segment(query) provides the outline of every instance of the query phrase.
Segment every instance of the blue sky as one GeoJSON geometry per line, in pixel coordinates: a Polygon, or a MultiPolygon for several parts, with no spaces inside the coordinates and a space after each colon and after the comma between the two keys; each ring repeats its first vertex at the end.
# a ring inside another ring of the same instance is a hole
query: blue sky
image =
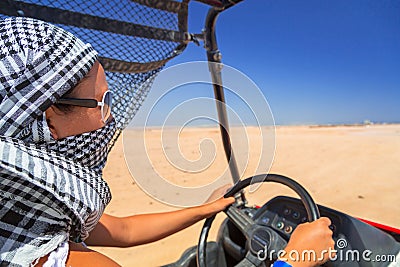
{"type": "MultiPolygon", "coordinates": [[[[218,19],[217,28],[218,43],[223,56],[223,63],[233,67],[244,73],[258,85],[270,105],[276,124],[323,124],[356,123],[368,120],[375,122],[400,122],[400,1],[339,0],[333,1],[323,1],[309,0],[305,1],[283,0],[277,1],[255,0],[246,0],[236,6],[223,12],[218,19]]],[[[202,29],[207,8],[204,4],[192,2],[189,15],[189,31],[198,33],[202,29]]],[[[206,59],[205,50],[191,43],[183,54],[169,62],[168,66],[190,61],[206,59]]],[[[194,97],[189,91],[182,95],[182,99],[194,97]]],[[[232,101],[228,95],[227,102],[232,101]]],[[[159,112],[164,112],[161,106],[159,112]]]]}

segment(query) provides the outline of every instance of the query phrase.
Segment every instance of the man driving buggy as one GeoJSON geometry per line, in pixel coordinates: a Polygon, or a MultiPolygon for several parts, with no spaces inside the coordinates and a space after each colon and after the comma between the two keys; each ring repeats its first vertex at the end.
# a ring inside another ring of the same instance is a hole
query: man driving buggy
{"type": "MultiPolygon", "coordinates": [[[[234,202],[234,198],[221,198],[203,205],[172,212],[117,217],[102,213],[111,199],[110,189],[102,177],[102,171],[113,143],[112,139],[117,129],[117,122],[112,114],[112,99],[102,65],[97,61],[97,54],[91,45],[84,43],[69,32],[45,22],[28,18],[8,18],[0,22],[0,51],[1,55],[0,70],[0,148],[1,152],[0,187],[1,192],[0,223],[0,259],[3,266],[119,266],[112,259],[87,247],[93,246],[130,247],[152,242],[173,234],[223,210],[234,202]]],[[[320,265],[329,259],[328,251],[334,247],[329,218],[321,218],[313,222],[301,224],[294,231],[280,259],[273,265],[299,267],[320,265]],[[299,251],[312,250],[323,256],[315,260],[296,260],[288,257],[291,251],[299,251]]]]}

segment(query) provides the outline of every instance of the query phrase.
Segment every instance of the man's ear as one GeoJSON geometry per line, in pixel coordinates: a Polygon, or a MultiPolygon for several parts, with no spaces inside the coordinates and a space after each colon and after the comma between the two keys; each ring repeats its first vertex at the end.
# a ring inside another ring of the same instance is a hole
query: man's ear
{"type": "Polygon", "coordinates": [[[57,131],[57,127],[55,126],[57,123],[58,114],[56,113],[55,108],[54,106],[50,106],[45,112],[46,117],[46,121],[47,123],[53,138],[57,140],[59,136],[58,132],[57,131]]]}

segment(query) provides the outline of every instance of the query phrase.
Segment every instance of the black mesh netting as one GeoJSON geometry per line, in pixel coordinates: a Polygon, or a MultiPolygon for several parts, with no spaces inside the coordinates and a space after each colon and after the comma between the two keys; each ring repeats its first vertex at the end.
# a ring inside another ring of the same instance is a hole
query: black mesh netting
{"type": "Polygon", "coordinates": [[[143,102],[149,90],[156,75],[170,59],[179,54],[186,47],[187,39],[187,8],[189,0],[176,1],[168,0],[30,0],[19,1],[8,0],[0,0],[0,18],[11,16],[26,16],[48,21],[71,32],[83,41],[91,44],[99,54],[101,62],[105,70],[110,90],[113,92],[113,115],[117,123],[119,130],[115,136],[114,141],[131,120],[143,102]]]}

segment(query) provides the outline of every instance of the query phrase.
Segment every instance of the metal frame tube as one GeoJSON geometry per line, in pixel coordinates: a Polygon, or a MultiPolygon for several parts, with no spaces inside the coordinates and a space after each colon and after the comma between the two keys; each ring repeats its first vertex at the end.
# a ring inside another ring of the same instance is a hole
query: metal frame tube
{"type": "MultiPolygon", "coordinates": [[[[218,115],[221,136],[227,161],[233,181],[235,184],[240,180],[240,176],[233,150],[232,149],[229,131],[229,124],[226,107],[224,91],[221,72],[222,67],[221,60],[221,54],[217,46],[215,26],[218,16],[224,9],[210,8],[206,18],[204,35],[205,46],[207,53],[207,57],[209,64],[209,70],[211,74],[218,115]]],[[[243,202],[246,200],[242,191],[240,196],[243,202]]]]}

